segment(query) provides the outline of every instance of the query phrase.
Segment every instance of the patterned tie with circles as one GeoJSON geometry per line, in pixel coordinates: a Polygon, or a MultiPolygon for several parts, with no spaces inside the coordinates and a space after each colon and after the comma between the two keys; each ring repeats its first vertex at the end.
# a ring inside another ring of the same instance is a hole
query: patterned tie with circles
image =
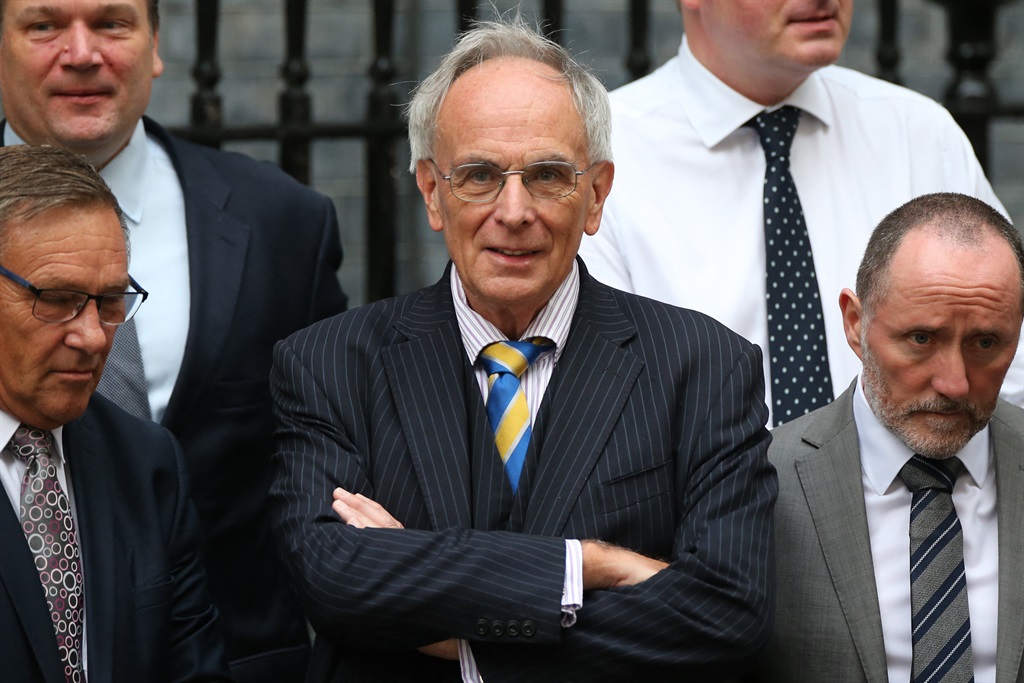
{"type": "Polygon", "coordinates": [[[963,551],[963,533],[952,499],[953,485],[964,467],[960,459],[938,460],[915,455],[901,469],[899,476],[913,494],[910,518],[910,548],[912,627],[912,683],[965,683],[974,680],[969,608],[963,551]]]}
{"type": "Polygon", "coordinates": [[[800,201],[790,172],[789,151],[802,112],[793,106],[784,106],[772,112],[763,112],[747,123],[758,133],[767,160],[763,194],[766,259],[767,313],[773,422],[777,426],[831,402],[833,398],[823,315],[813,256],[800,201]]]}
{"type": "Polygon", "coordinates": [[[75,529],[68,499],[58,481],[56,468],[51,458],[53,449],[49,432],[22,424],[11,440],[9,448],[26,463],[27,468],[22,482],[20,512],[22,527],[39,574],[51,614],[60,655],[68,683],[79,683],[85,680],[81,661],[83,596],[81,566],[75,529]]]}
{"type": "Polygon", "coordinates": [[[535,337],[527,341],[500,341],[489,345],[481,351],[479,359],[488,375],[489,391],[486,405],[488,417],[495,435],[495,442],[513,493],[517,492],[519,480],[532,431],[529,408],[519,379],[529,366],[547,351],[554,348],[554,343],[544,337],[535,337]]]}

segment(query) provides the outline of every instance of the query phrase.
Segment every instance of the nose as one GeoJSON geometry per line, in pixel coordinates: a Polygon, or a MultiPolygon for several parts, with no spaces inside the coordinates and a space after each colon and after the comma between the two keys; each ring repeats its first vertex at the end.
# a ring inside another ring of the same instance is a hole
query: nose
{"type": "Polygon", "coordinates": [[[98,306],[95,300],[89,300],[76,317],[67,323],[70,327],[64,342],[70,347],[78,349],[89,354],[100,354],[107,346],[108,334],[112,340],[112,335],[115,328],[100,324],[98,306]]]}
{"type": "Polygon", "coordinates": [[[101,63],[102,59],[95,35],[89,27],[80,22],[75,22],[70,25],[65,33],[64,42],[60,57],[61,64],[69,68],[82,69],[90,68],[101,63]]]}
{"type": "Polygon", "coordinates": [[[528,190],[523,182],[521,174],[506,175],[505,184],[495,201],[495,218],[503,224],[512,228],[524,225],[532,220],[535,209],[535,200],[528,190]]]}
{"type": "Polygon", "coordinates": [[[932,387],[937,393],[952,399],[961,399],[966,398],[969,392],[969,383],[965,361],[961,350],[957,348],[937,355],[932,380],[932,387]]]}

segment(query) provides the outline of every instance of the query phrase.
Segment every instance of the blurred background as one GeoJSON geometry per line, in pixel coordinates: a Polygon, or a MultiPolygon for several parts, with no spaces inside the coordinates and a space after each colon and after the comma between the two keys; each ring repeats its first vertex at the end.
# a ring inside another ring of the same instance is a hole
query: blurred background
{"type": "MultiPolygon", "coordinates": [[[[610,90],[624,83],[645,68],[654,69],[676,53],[683,30],[676,0],[594,0],[461,2],[436,0],[161,0],[160,51],[167,68],[155,88],[148,115],[181,133],[261,158],[277,162],[333,199],[339,212],[345,258],[339,277],[354,306],[393,293],[403,293],[437,280],[447,259],[441,237],[428,229],[413,177],[407,172],[408,150],[402,131],[401,108],[414,84],[434,67],[468,17],[490,18],[515,6],[535,22],[555,16],[555,38],[593,69],[610,90]],[[287,130],[313,132],[304,142],[291,135],[290,163],[282,157],[287,130]],[[639,10],[646,19],[646,27],[638,26],[631,12],[639,10]],[[280,121],[292,121],[293,128],[280,128],[280,121]]],[[[856,0],[851,36],[839,64],[878,76],[886,65],[902,84],[945,103],[960,66],[959,94],[984,101],[998,115],[988,124],[987,173],[1019,230],[1024,220],[1024,0],[856,0]],[[895,15],[895,31],[880,68],[878,56],[884,13],[895,15]],[[964,42],[950,57],[951,20],[964,42]]]]}

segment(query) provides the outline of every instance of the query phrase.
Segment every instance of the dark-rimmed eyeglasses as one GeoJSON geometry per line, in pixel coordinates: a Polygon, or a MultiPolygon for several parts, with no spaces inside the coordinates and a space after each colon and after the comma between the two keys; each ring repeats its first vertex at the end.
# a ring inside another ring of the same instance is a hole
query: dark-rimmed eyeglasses
{"type": "Polygon", "coordinates": [[[129,275],[130,285],[135,291],[112,294],[95,295],[73,290],[53,289],[41,289],[0,265],[0,274],[34,294],[33,317],[45,323],[62,323],[72,320],[80,313],[90,300],[96,300],[99,322],[109,326],[118,326],[130,320],[148,297],[148,293],[129,275]]]}
{"type": "Polygon", "coordinates": [[[474,163],[464,164],[454,167],[449,175],[445,175],[435,161],[431,159],[443,179],[448,181],[452,194],[460,200],[471,203],[486,203],[496,199],[505,185],[509,175],[520,175],[524,186],[531,195],[539,199],[558,199],[569,195],[576,189],[578,177],[592,169],[596,163],[583,170],[577,170],[572,163],[561,161],[542,161],[529,164],[520,170],[502,170],[491,163],[474,163]]]}

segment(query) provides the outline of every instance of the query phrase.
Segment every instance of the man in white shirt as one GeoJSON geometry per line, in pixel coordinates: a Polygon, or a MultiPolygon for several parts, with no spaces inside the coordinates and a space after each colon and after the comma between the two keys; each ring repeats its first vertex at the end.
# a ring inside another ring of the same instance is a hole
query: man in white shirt
{"type": "Polygon", "coordinates": [[[777,610],[773,642],[751,680],[790,683],[801,681],[917,683],[926,680],[1024,681],[1021,663],[1024,557],[1020,529],[1024,513],[1024,410],[998,398],[998,391],[1013,356],[1024,317],[1024,250],[1018,233],[997,210],[963,194],[939,193],[916,198],[887,216],[873,234],[857,276],[856,293],[844,288],[840,300],[846,340],[864,365],[861,375],[835,402],[774,430],[769,454],[780,475],[780,494],[776,509],[777,610]],[[947,471],[949,491],[920,489],[913,470],[947,471]],[[941,523],[920,534],[929,511],[946,504],[941,523]],[[949,581],[936,580],[942,557],[955,559],[939,575],[949,581]]]}
{"type": "MultiPolygon", "coordinates": [[[[872,227],[888,212],[917,195],[949,190],[977,197],[1005,213],[983,173],[966,137],[946,110],[932,100],[903,88],[833,65],[847,40],[853,0],[682,0],[685,35],[677,56],[648,76],[612,92],[616,188],[608,200],[600,232],[584,240],[579,252],[595,277],[615,287],[707,313],[759,345],[765,353],[764,369],[769,390],[777,385],[769,364],[772,348],[767,317],[766,248],[763,204],[766,164],[759,137],[747,123],[759,114],[788,104],[801,112],[792,145],[790,169],[803,211],[821,303],[832,389],[837,394],[859,371],[859,363],[844,342],[840,312],[833,304],[852,278],[872,227]]],[[[1005,380],[1003,398],[1024,406],[1024,356],[1019,354],[1005,380]]],[[[774,414],[776,395],[768,394],[773,423],[785,422],[786,416],[774,414]]]]}
{"type": "Polygon", "coordinates": [[[273,343],[298,329],[346,307],[335,273],[341,262],[339,228],[331,200],[296,182],[273,164],[187,143],[144,116],[154,79],[160,75],[158,0],[0,0],[0,90],[5,110],[2,144],[49,144],[83,155],[97,168],[116,196],[132,233],[132,274],[151,293],[147,308],[119,330],[99,390],[127,410],[166,426],[182,443],[203,528],[211,595],[220,609],[233,674],[244,683],[302,680],[309,653],[308,630],[271,537],[266,509],[272,422],[268,377],[273,343]]]}

